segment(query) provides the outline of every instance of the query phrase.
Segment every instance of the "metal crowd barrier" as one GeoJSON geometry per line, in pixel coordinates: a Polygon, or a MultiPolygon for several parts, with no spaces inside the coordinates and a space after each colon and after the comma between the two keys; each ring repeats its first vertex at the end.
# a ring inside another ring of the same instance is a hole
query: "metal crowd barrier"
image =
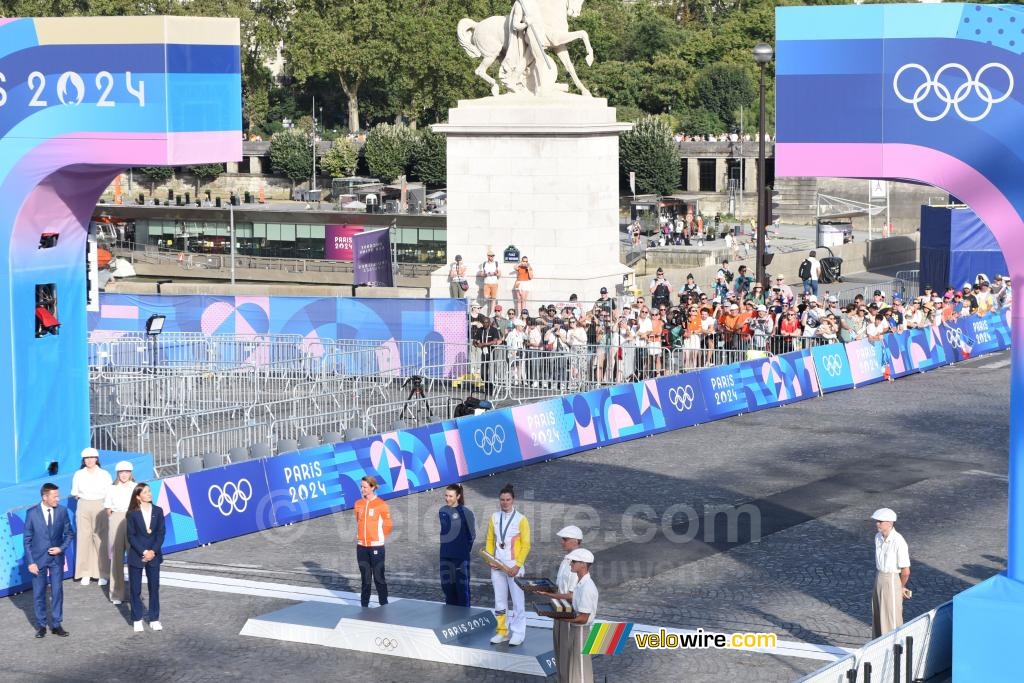
{"type": "Polygon", "coordinates": [[[863,677],[868,671],[871,680],[880,682],[928,680],[952,666],[952,602],[948,602],[907,622],[898,628],[871,641],[854,653],[799,679],[796,683],[847,683],[851,680],[868,680],[863,677]]]}
{"type": "Polygon", "coordinates": [[[276,419],[269,424],[267,432],[271,444],[275,444],[282,439],[293,439],[297,441],[305,436],[315,436],[320,440],[324,434],[331,432],[344,432],[353,426],[361,423],[362,419],[358,410],[347,409],[328,412],[317,412],[276,419]]]}
{"type": "Polygon", "coordinates": [[[248,448],[252,443],[265,442],[269,434],[269,426],[265,422],[256,424],[245,424],[224,429],[209,431],[181,437],[177,440],[175,447],[175,472],[180,471],[180,464],[183,459],[189,457],[204,457],[204,464],[209,465],[206,460],[209,455],[220,459],[221,464],[225,462],[225,457],[233,448],[248,448]]]}

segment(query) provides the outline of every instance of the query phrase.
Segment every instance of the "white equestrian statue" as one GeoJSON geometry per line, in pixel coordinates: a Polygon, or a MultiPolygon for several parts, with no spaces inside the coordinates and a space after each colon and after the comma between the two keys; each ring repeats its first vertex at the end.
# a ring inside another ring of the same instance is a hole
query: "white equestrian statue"
{"type": "MultiPolygon", "coordinates": [[[[457,37],[460,45],[469,56],[483,60],[474,72],[491,85],[491,94],[497,96],[500,92],[500,86],[486,71],[500,57],[506,55],[510,42],[510,35],[516,31],[511,28],[516,21],[521,22],[525,13],[539,10],[540,18],[529,16],[531,25],[523,38],[528,42],[535,41],[540,43],[543,50],[551,50],[556,54],[575,85],[581,94],[590,97],[591,93],[579,80],[567,49],[568,44],[577,40],[583,41],[586,51],[586,64],[591,65],[595,59],[587,31],[570,31],[568,27],[568,17],[579,17],[584,0],[516,0],[516,4],[509,16],[492,16],[478,22],[468,18],[460,19],[457,28],[457,37]]],[[[507,88],[514,91],[523,91],[514,81],[508,80],[504,64],[501,77],[507,88]]],[[[534,87],[526,87],[530,91],[540,95],[534,87]]]]}

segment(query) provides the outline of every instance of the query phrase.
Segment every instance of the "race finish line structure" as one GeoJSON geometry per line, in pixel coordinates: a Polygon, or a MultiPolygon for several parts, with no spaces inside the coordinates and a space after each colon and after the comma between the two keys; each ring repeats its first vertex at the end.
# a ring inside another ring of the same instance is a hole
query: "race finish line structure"
{"type": "MultiPolygon", "coordinates": [[[[1019,134],[1024,126],[1024,8],[1012,5],[915,4],[777,8],[777,120],[776,173],[780,176],[816,176],[919,181],[943,188],[970,206],[992,230],[1004,254],[1015,290],[1024,289],[1024,138],[1019,134]]],[[[1018,304],[1012,309],[1012,338],[1007,571],[962,593],[954,599],[953,674],[955,681],[1018,681],[1024,679],[1024,663],[1018,643],[1024,616],[1024,317],[1018,304]]]]}
{"type": "MultiPolygon", "coordinates": [[[[0,358],[4,358],[0,386],[0,487],[54,476],[51,461],[62,474],[78,469],[81,448],[89,445],[89,412],[85,264],[88,223],[101,193],[126,167],[195,164],[241,159],[241,123],[239,23],[236,19],[165,17],[0,19],[0,195],[0,288],[0,358]]],[[[38,499],[6,501],[9,507],[38,499]]]]}

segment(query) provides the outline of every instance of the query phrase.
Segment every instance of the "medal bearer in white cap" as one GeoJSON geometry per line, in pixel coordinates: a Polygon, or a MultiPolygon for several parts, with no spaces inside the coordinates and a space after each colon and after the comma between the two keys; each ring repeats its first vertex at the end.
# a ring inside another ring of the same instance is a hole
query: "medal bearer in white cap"
{"type": "Polygon", "coordinates": [[[124,563],[126,548],[126,529],[125,518],[136,482],[133,477],[133,464],[127,461],[120,461],[115,465],[116,479],[109,488],[103,505],[108,516],[108,540],[110,551],[110,574],[109,599],[116,606],[127,600],[124,577],[124,563]]]}
{"type": "MultiPolygon", "coordinates": [[[[548,597],[571,601],[578,579],[577,575],[572,571],[570,556],[574,550],[582,546],[583,532],[578,526],[570,525],[559,530],[557,535],[560,539],[562,548],[566,553],[559,567],[556,578],[557,593],[538,591],[538,594],[548,597]]],[[[561,620],[555,620],[552,629],[554,650],[557,661],[565,661],[573,654],[568,650],[569,642],[569,625],[567,621],[561,620]]]]}
{"type": "Polygon", "coordinates": [[[71,495],[77,499],[76,522],[77,537],[75,579],[81,579],[82,585],[88,585],[92,577],[98,577],[100,586],[108,584],[109,566],[109,558],[107,526],[107,514],[104,508],[104,502],[112,481],[111,475],[99,466],[99,452],[94,448],[88,447],[81,451],[82,466],[73,474],[71,495]]]}
{"type": "Polygon", "coordinates": [[[897,628],[903,624],[903,600],[911,598],[911,591],[906,587],[910,574],[910,562],[908,545],[904,537],[893,528],[898,515],[890,508],[882,508],[875,511],[872,516],[877,530],[875,538],[875,560],[877,573],[872,596],[873,639],[897,628]]]}
{"type": "Polygon", "coordinates": [[[561,651],[556,652],[556,663],[559,683],[594,683],[591,655],[582,653],[582,649],[594,622],[598,605],[599,592],[589,573],[591,566],[595,560],[593,553],[585,548],[577,548],[567,555],[571,568],[577,579],[572,598],[574,617],[567,621],[568,630],[565,644],[561,651]]]}

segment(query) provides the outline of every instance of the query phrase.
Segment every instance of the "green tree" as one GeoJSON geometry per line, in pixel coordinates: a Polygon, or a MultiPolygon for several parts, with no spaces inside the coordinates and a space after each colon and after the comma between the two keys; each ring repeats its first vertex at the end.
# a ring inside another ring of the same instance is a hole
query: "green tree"
{"type": "Polygon", "coordinates": [[[390,182],[409,170],[413,149],[416,142],[416,133],[404,125],[379,124],[370,131],[364,147],[364,153],[367,164],[371,173],[385,182],[390,182]]]}
{"type": "Polygon", "coordinates": [[[737,65],[729,64],[711,64],[700,71],[694,82],[694,98],[693,105],[697,108],[703,108],[715,114],[728,128],[737,124],[740,107],[751,107],[757,96],[757,89],[748,69],[737,65]]]}
{"type": "Polygon", "coordinates": [[[726,130],[726,126],[715,113],[702,108],[687,109],[682,112],[680,116],[680,130],[689,135],[717,135],[726,130]]]}
{"type": "Polygon", "coordinates": [[[622,134],[620,138],[620,166],[624,177],[628,177],[629,172],[636,172],[636,187],[639,192],[663,195],[671,194],[679,185],[680,173],[680,162],[671,131],[664,122],[656,118],[648,116],[637,121],[631,131],[622,134]]]}
{"type": "Polygon", "coordinates": [[[360,90],[368,79],[387,74],[397,58],[396,44],[390,39],[391,5],[387,0],[347,0],[343,3],[329,0],[297,0],[297,12],[291,21],[285,43],[291,74],[302,84],[314,76],[321,75],[334,79],[346,97],[348,114],[348,129],[353,132],[359,130],[359,102],[360,90]]]}
{"type": "Polygon", "coordinates": [[[291,179],[293,191],[296,182],[310,178],[312,173],[312,151],[310,139],[303,131],[295,129],[287,129],[276,134],[271,138],[270,153],[271,163],[274,171],[291,179]]]}
{"type": "Polygon", "coordinates": [[[164,183],[173,178],[174,174],[174,168],[167,166],[148,166],[134,169],[138,172],[146,176],[150,182],[150,194],[152,195],[155,191],[156,186],[164,183]]]}
{"type": "Polygon", "coordinates": [[[224,164],[218,163],[211,163],[198,165],[188,166],[185,170],[193,176],[195,180],[195,185],[196,195],[199,195],[201,185],[204,185],[214,180],[225,172],[224,164]]]}
{"type": "Polygon", "coordinates": [[[446,149],[446,137],[427,128],[420,131],[413,149],[413,157],[412,170],[415,177],[428,186],[443,187],[447,184],[446,149]]]}
{"type": "Polygon", "coordinates": [[[338,138],[332,144],[331,148],[321,157],[320,164],[322,172],[332,177],[345,177],[354,175],[358,163],[359,150],[352,142],[345,138],[338,138]]]}

